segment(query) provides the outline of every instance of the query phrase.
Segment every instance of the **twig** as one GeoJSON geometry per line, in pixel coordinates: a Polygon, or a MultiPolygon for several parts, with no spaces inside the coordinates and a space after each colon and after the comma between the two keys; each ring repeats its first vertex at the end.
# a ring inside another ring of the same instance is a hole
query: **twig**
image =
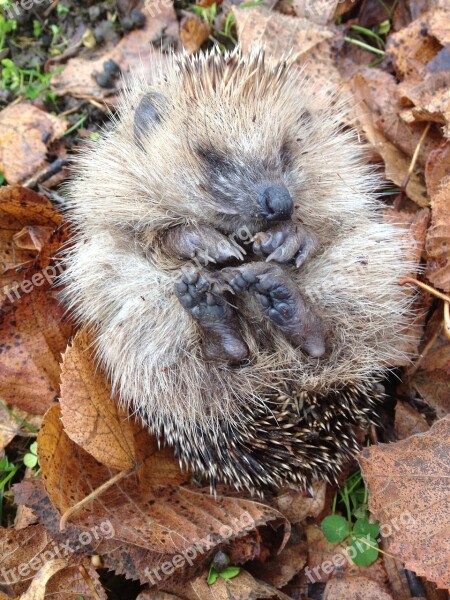
{"type": "Polygon", "coordinates": [[[132,468],[127,470],[120,472],[114,476],[92,492],[82,500],[67,510],[61,517],[59,526],[61,531],[65,530],[68,520],[72,515],[80,510],[87,504],[92,500],[96,498],[119,481],[131,474],[136,468],[132,468]]]}
{"type": "Polygon", "coordinates": [[[89,574],[83,565],[79,565],[78,568],[85,582],[90,589],[93,596],[94,600],[101,600],[89,575],[89,574]]]}
{"type": "Polygon", "coordinates": [[[429,130],[431,125],[431,120],[426,126],[423,131],[416,147],[413,154],[408,170],[402,183],[400,187],[401,191],[405,191],[415,167],[420,150],[423,143],[429,130]]]}

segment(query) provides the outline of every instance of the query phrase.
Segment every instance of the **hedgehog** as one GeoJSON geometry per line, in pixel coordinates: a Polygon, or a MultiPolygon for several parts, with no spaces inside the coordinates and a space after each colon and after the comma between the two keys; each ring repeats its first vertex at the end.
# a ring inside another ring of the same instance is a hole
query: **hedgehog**
{"type": "Polygon", "coordinates": [[[401,346],[410,317],[410,300],[397,282],[411,271],[407,242],[400,228],[383,220],[379,174],[366,161],[366,149],[352,129],[345,125],[348,99],[328,94],[304,75],[291,58],[272,59],[262,47],[245,53],[239,48],[224,54],[214,50],[194,56],[173,53],[163,62],[152,60],[151,84],[139,71],[130,76],[110,127],[78,153],[67,192],[67,215],[75,234],[66,253],[63,300],[78,322],[92,332],[95,342],[95,359],[111,383],[112,394],[159,439],[172,446],[181,463],[213,486],[221,483],[258,493],[285,486],[309,490],[314,480],[335,481],[345,464],[358,450],[359,430],[376,420],[377,407],[383,399],[382,380],[389,368],[404,359],[401,346]]]}

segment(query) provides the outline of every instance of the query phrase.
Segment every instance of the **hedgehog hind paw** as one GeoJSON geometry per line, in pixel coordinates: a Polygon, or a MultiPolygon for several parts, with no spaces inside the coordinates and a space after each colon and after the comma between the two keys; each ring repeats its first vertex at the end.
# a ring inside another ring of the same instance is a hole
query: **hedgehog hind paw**
{"type": "Polygon", "coordinates": [[[183,308],[195,319],[201,331],[203,355],[206,360],[211,361],[238,363],[246,359],[249,353],[248,347],[243,339],[239,329],[239,322],[235,311],[222,294],[218,293],[214,283],[198,271],[192,271],[183,276],[182,280],[176,283],[175,292],[183,308]]]}
{"type": "Polygon", "coordinates": [[[326,351],[324,329],[320,320],[309,307],[300,292],[297,285],[291,278],[279,265],[262,262],[254,262],[237,267],[227,268],[220,271],[236,293],[248,292],[254,294],[259,303],[262,312],[275,326],[281,330],[289,341],[303,350],[312,357],[321,357],[326,351]]]}

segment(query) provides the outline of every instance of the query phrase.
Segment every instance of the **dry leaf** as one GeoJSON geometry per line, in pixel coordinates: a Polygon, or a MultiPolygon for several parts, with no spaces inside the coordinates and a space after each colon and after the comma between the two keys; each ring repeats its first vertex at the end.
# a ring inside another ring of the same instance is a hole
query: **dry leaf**
{"type": "Polygon", "coordinates": [[[322,513],[325,503],[326,492],[327,486],[325,482],[316,482],[312,484],[312,497],[300,491],[288,490],[275,498],[275,503],[278,509],[292,524],[300,522],[309,516],[316,517],[322,513]]]}
{"type": "Polygon", "coordinates": [[[141,592],[136,598],[136,600],[184,600],[178,596],[165,592],[161,591],[148,589],[141,592]]]}
{"type": "Polygon", "coordinates": [[[424,72],[424,67],[437,53],[441,47],[435,38],[428,34],[428,26],[427,15],[423,15],[405,27],[394,33],[389,37],[387,45],[386,52],[393,62],[397,72],[402,78],[409,78],[414,77],[420,80],[424,72]]]}
{"type": "Polygon", "coordinates": [[[4,307],[5,311],[0,322],[0,346],[2,350],[0,357],[0,393],[5,402],[14,403],[28,412],[41,415],[57,397],[59,389],[60,367],[61,355],[72,332],[72,325],[63,318],[64,309],[54,297],[49,285],[38,271],[44,282],[43,287],[34,287],[28,295],[18,299],[15,303],[5,302],[4,307]]]}
{"type": "MultiPolygon", "coordinates": [[[[20,599],[33,600],[50,597],[56,600],[76,600],[81,595],[90,598],[90,590],[78,570],[79,559],[71,548],[70,543],[67,539],[55,540],[42,525],[32,525],[21,530],[0,528],[0,585],[10,596],[22,594],[20,599]]],[[[95,571],[90,566],[87,558],[84,564],[101,600],[106,600],[106,595],[102,589],[95,571]]]]}
{"type": "Polygon", "coordinates": [[[434,370],[419,370],[415,375],[411,383],[425,401],[436,410],[437,417],[442,418],[450,413],[450,384],[449,373],[443,370],[438,369],[434,370]]]}
{"type": "Polygon", "coordinates": [[[350,577],[342,579],[335,578],[329,581],[326,586],[323,595],[323,600],[336,600],[340,598],[347,600],[396,600],[380,584],[365,577],[350,577]]]}
{"type": "Polygon", "coordinates": [[[407,568],[436,583],[439,588],[450,588],[450,504],[448,478],[450,463],[450,416],[436,422],[429,431],[392,444],[382,444],[363,450],[359,457],[361,468],[370,493],[369,498],[369,508],[381,524],[381,533],[384,527],[391,527],[393,532],[389,540],[388,551],[403,560],[407,568]]]}
{"type": "Polygon", "coordinates": [[[322,583],[327,581],[338,575],[350,577],[363,576],[384,585],[387,577],[380,557],[374,563],[367,567],[359,567],[354,564],[351,558],[352,552],[346,543],[331,544],[325,537],[321,529],[316,525],[307,525],[305,528],[308,552],[308,565],[305,569],[305,581],[308,583],[322,583]]]}
{"type": "Polygon", "coordinates": [[[395,428],[398,440],[404,439],[415,434],[427,431],[429,427],[425,418],[414,408],[405,402],[397,401],[395,412],[395,428]]]}
{"type": "Polygon", "coordinates": [[[95,569],[91,566],[91,562],[87,557],[82,560],[74,560],[79,564],[69,565],[52,576],[46,587],[46,594],[45,599],[58,600],[80,600],[81,597],[84,600],[94,600],[92,589],[82,576],[79,569],[79,565],[83,565],[92,585],[95,589],[96,595],[95,600],[108,600],[108,596],[95,569]]]}
{"type": "Polygon", "coordinates": [[[186,51],[190,54],[197,52],[199,50],[203,43],[207,41],[211,32],[211,27],[209,23],[196,14],[188,14],[182,20],[180,26],[180,39],[186,51]]]}
{"type": "Polygon", "coordinates": [[[34,266],[38,253],[42,248],[42,237],[38,243],[40,247],[22,243],[23,239],[18,238],[18,234],[24,230],[45,231],[50,234],[60,225],[62,218],[47,199],[26,188],[7,186],[0,188],[0,284],[4,296],[7,291],[10,299],[14,300],[17,295],[14,291],[24,280],[29,278],[27,274],[27,268],[34,266]]]}
{"type": "Polygon", "coordinates": [[[419,120],[432,121],[445,125],[444,133],[448,138],[450,131],[450,93],[448,87],[449,82],[448,73],[450,58],[447,48],[443,48],[434,34],[442,39],[446,39],[447,23],[450,17],[449,7],[436,13],[432,10],[391,36],[387,45],[387,52],[392,59],[399,75],[404,79],[398,87],[403,104],[413,107],[404,112],[402,116],[419,120]]]}
{"type": "Polygon", "coordinates": [[[47,583],[52,576],[66,567],[68,563],[64,560],[58,559],[54,559],[46,562],[34,577],[29,588],[25,593],[21,595],[21,600],[44,600],[46,593],[47,583]]]}
{"type": "MultiPolygon", "coordinates": [[[[402,185],[409,168],[410,163],[410,159],[393,144],[387,140],[381,132],[376,126],[373,120],[373,115],[364,101],[364,90],[365,84],[364,79],[357,76],[352,79],[351,84],[357,101],[354,107],[354,112],[357,126],[364,134],[366,138],[374,150],[383,160],[385,164],[385,172],[386,178],[392,181],[398,186],[402,185]]],[[[421,207],[427,206],[429,202],[427,195],[425,186],[418,174],[413,172],[409,180],[406,190],[408,197],[421,207]]]]}
{"type": "Polygon", "coordinates": [[[448,2],[444,0],[440,4],[439,2],[437,7],[429,6],[430,11],[427,16],[428,30],[429,34],[433,36],[444,46],[450,44],[450,31],[448,7],[448,2]]]}
{"type": "Polygon", "coordinates": [[[335,12],[341,0],[293,0],[292,5],[298,18],[304,18],[320,25],[325,25],[329,23],[334,23],[335,12]]]}
{"type": "Polygon", "coordinates": [[[41,110],[27,103],[20,103],[9,106],[0,112],[0,169],[8,183],[13,184],[23,182],[46,164],[47,145],[63,135],[67,127],[66,121],[41,110]]]}
{"type": "Polygon", "coordinates": [[[425,402],[436,411],[437,418],[444,418],[450,411],[450,342],[446,337],[443,331],[443,318],[442,307],[438,307],[427,325],[425,336],[420,353],[421,357],[418,369],[414,369],[412,375],[407,382],[410,387],[418,392],[425,402]]]}
{"type": "Polygon", "coordinates": [[[199,577],[189,582],[186,586],[180,587],[177,585],[170,587],[170,591],[180,594],[186,600],[256,600],[266,598],[284,600],[290,600],[288,596],[263,582],[255,580],[249,573],[242,570],[236,578],[226,580],[219,577],[215,584],[211,586],[206,583],[207,572],[205,572],[199,577]]]}
{"type": "MultiPolygon", "coordinates": [[[[137,475],[132,474],[90,501],[84,509],[71,517],[70,522],[79,527],[91,527],[102,522],[110,522],[117,548],[117,541],[150,551],[151,559],[143,563],[146,568],[138,574],[141,581],[153,583],[166,580],[174,573],[178,579],[186,574],[195,561],[190,564],[185,555],[194,550],[196,562],[203,561],[219,546],[243,536],[256,527],[269,521],[284,521],[282,515],[272,508],[256,502],[234,498],[216,497],[179,485],[186,481],[187,475],[181,471],[170,447],[159,451],[156,439],[143,430],[138,430],[134,441],[141,461],[137,475]],[[182,562],[181,568],[174,560],[182,562]],[[201,552],[195,544],[200,544],[201,552]]],[[[62,514],[108,480],[113,474],[110,469],[100,464],[69,438],[62,428],[59,406],[54,406],[47,412],[38,439],[38,451],[46,489],[53,505],[62,514]]]]}
{"type": "Polygon", "coordinates": [[[13,403],[30,413],[42,415],[58,394],[61,356],[74,327],[63,317],[65,311],[56,298],[52,285],[62,270],[54,255],[67,239],[66,229],[59,226],[61,218],[46,199],[22,188],[9,188],[0,193],[0,246],[3,250],[4,265],[3,282],[9,282],[4,291],[6,296],[3,302],[0,323],[0,393],[6,403],[13,403]],[[54,230],[49,239],[41,248],[40,252],[15,248],[13,236],[29,224],[54,230]],[[17,266],[17,260],[26,261],[21,266],[17,266]],[[17,276],[16,269],[21,269],[17,276]]]}
{"type": "Polygon", "coordinates": [[[47,226],[27,226],[13,236],[13,240],[16,247],[22,249],[40,252],[45,244],[48,243],[54,230],[54,227],[47,226]]]}
{"type": "Polygon", "coordinates": [[[333,47],[336,40],[343,41],[343,33],[337,27],[326,27],[318,25],[304,18],[292,18],[261,7],[241,9],[233,7],[237,25],[238,37],[245,52],[254,44],[264,44],[268,54],[276,58],[291,52],[296,59],[296,64],[302,67],[302,73],[317,85],[317,90],[331,94],[338,92],[342,93],[345,88],[339,72],[335,65],[334,51],[333,47]]]}
{"type": "Polygon", "coordinates": [[[448,292],[450,291],[450,180],[448,180],[438,193],[433,197],[431,202],[432,212],[432,222],[427,234],[426,246],[427,250],[427,269],[426,274],[429,281],[436,287],[448,292]]]}
{"type": "Polygon", "coordinates": [[[60,403],[64,428],[69,437],[101,463],[113,469],[124,470],[132,467],[136,459],[136,450],[134,444],[134,428],[132,422],[128,420],[125,412],[118,409],[117,404],[111,401],[111,390],[100,371],[94,367],[93,352],[86,333],[79,333],[64,353],[61,371],[61,388],[60,403]]]}
{"type": "Polygon", "coordinates": [[[450,180],[450,141],[444,140],[439,146],[429,152],[425,169],[425,176],[428,193],[432,199],[439,191],[441,186],[447,181],[447,184],[450,180]]]}
{"type": "MultiPolygon", "coordinates": [[[[415,123],[407,124],[400,116],[402,107],[396,79],[391,73],[373,68],[363,68],[354,78],[354,84],[357,88],[358,92],[369,108],[374,124],[381,133],[400,150],[409,157],[413,156],[426,125],[422,123],[415,123]]],[[[416,165],[424,167],[429,155],[439,147],[442,137],[436,129],[430,129],[420,146],[416,165]]],[[[431,193],[427,182],[428,195],[431,193]]]]}
{"type": "Polygon", "coordinates": [[[294,577],[300,573],[307,561],[307,548],[306,544],[302,539],[302,528],[293,526],[291,537],[282,552],[264,561],[255,560],[247,566],[249,571],[256,579],[261,580],[270,585],[278,589],[283,587],[289,583],[294,577]]]}
{"type": "Polygon", "coordinates": [[[21,430],[22,426],[19,421],[12,416],[11,413],[4,404],[0,401],[0,454],[3,455],[3,450],[12,440],[18,433],[21,430]]]}

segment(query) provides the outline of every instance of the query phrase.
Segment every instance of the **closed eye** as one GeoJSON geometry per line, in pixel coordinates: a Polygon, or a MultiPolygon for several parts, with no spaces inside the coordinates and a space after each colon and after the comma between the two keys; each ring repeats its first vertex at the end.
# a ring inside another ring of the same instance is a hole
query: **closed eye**
{"type": "Polygon", "coordinates": [[[196,148],[196,153],[204,165],[208,167],[208,171],[216,174],[225,175],[233,171],[234,168],[232,163],[223,152],[220,152],[215,149],[208,147],[200,146],[196,148]]]}

